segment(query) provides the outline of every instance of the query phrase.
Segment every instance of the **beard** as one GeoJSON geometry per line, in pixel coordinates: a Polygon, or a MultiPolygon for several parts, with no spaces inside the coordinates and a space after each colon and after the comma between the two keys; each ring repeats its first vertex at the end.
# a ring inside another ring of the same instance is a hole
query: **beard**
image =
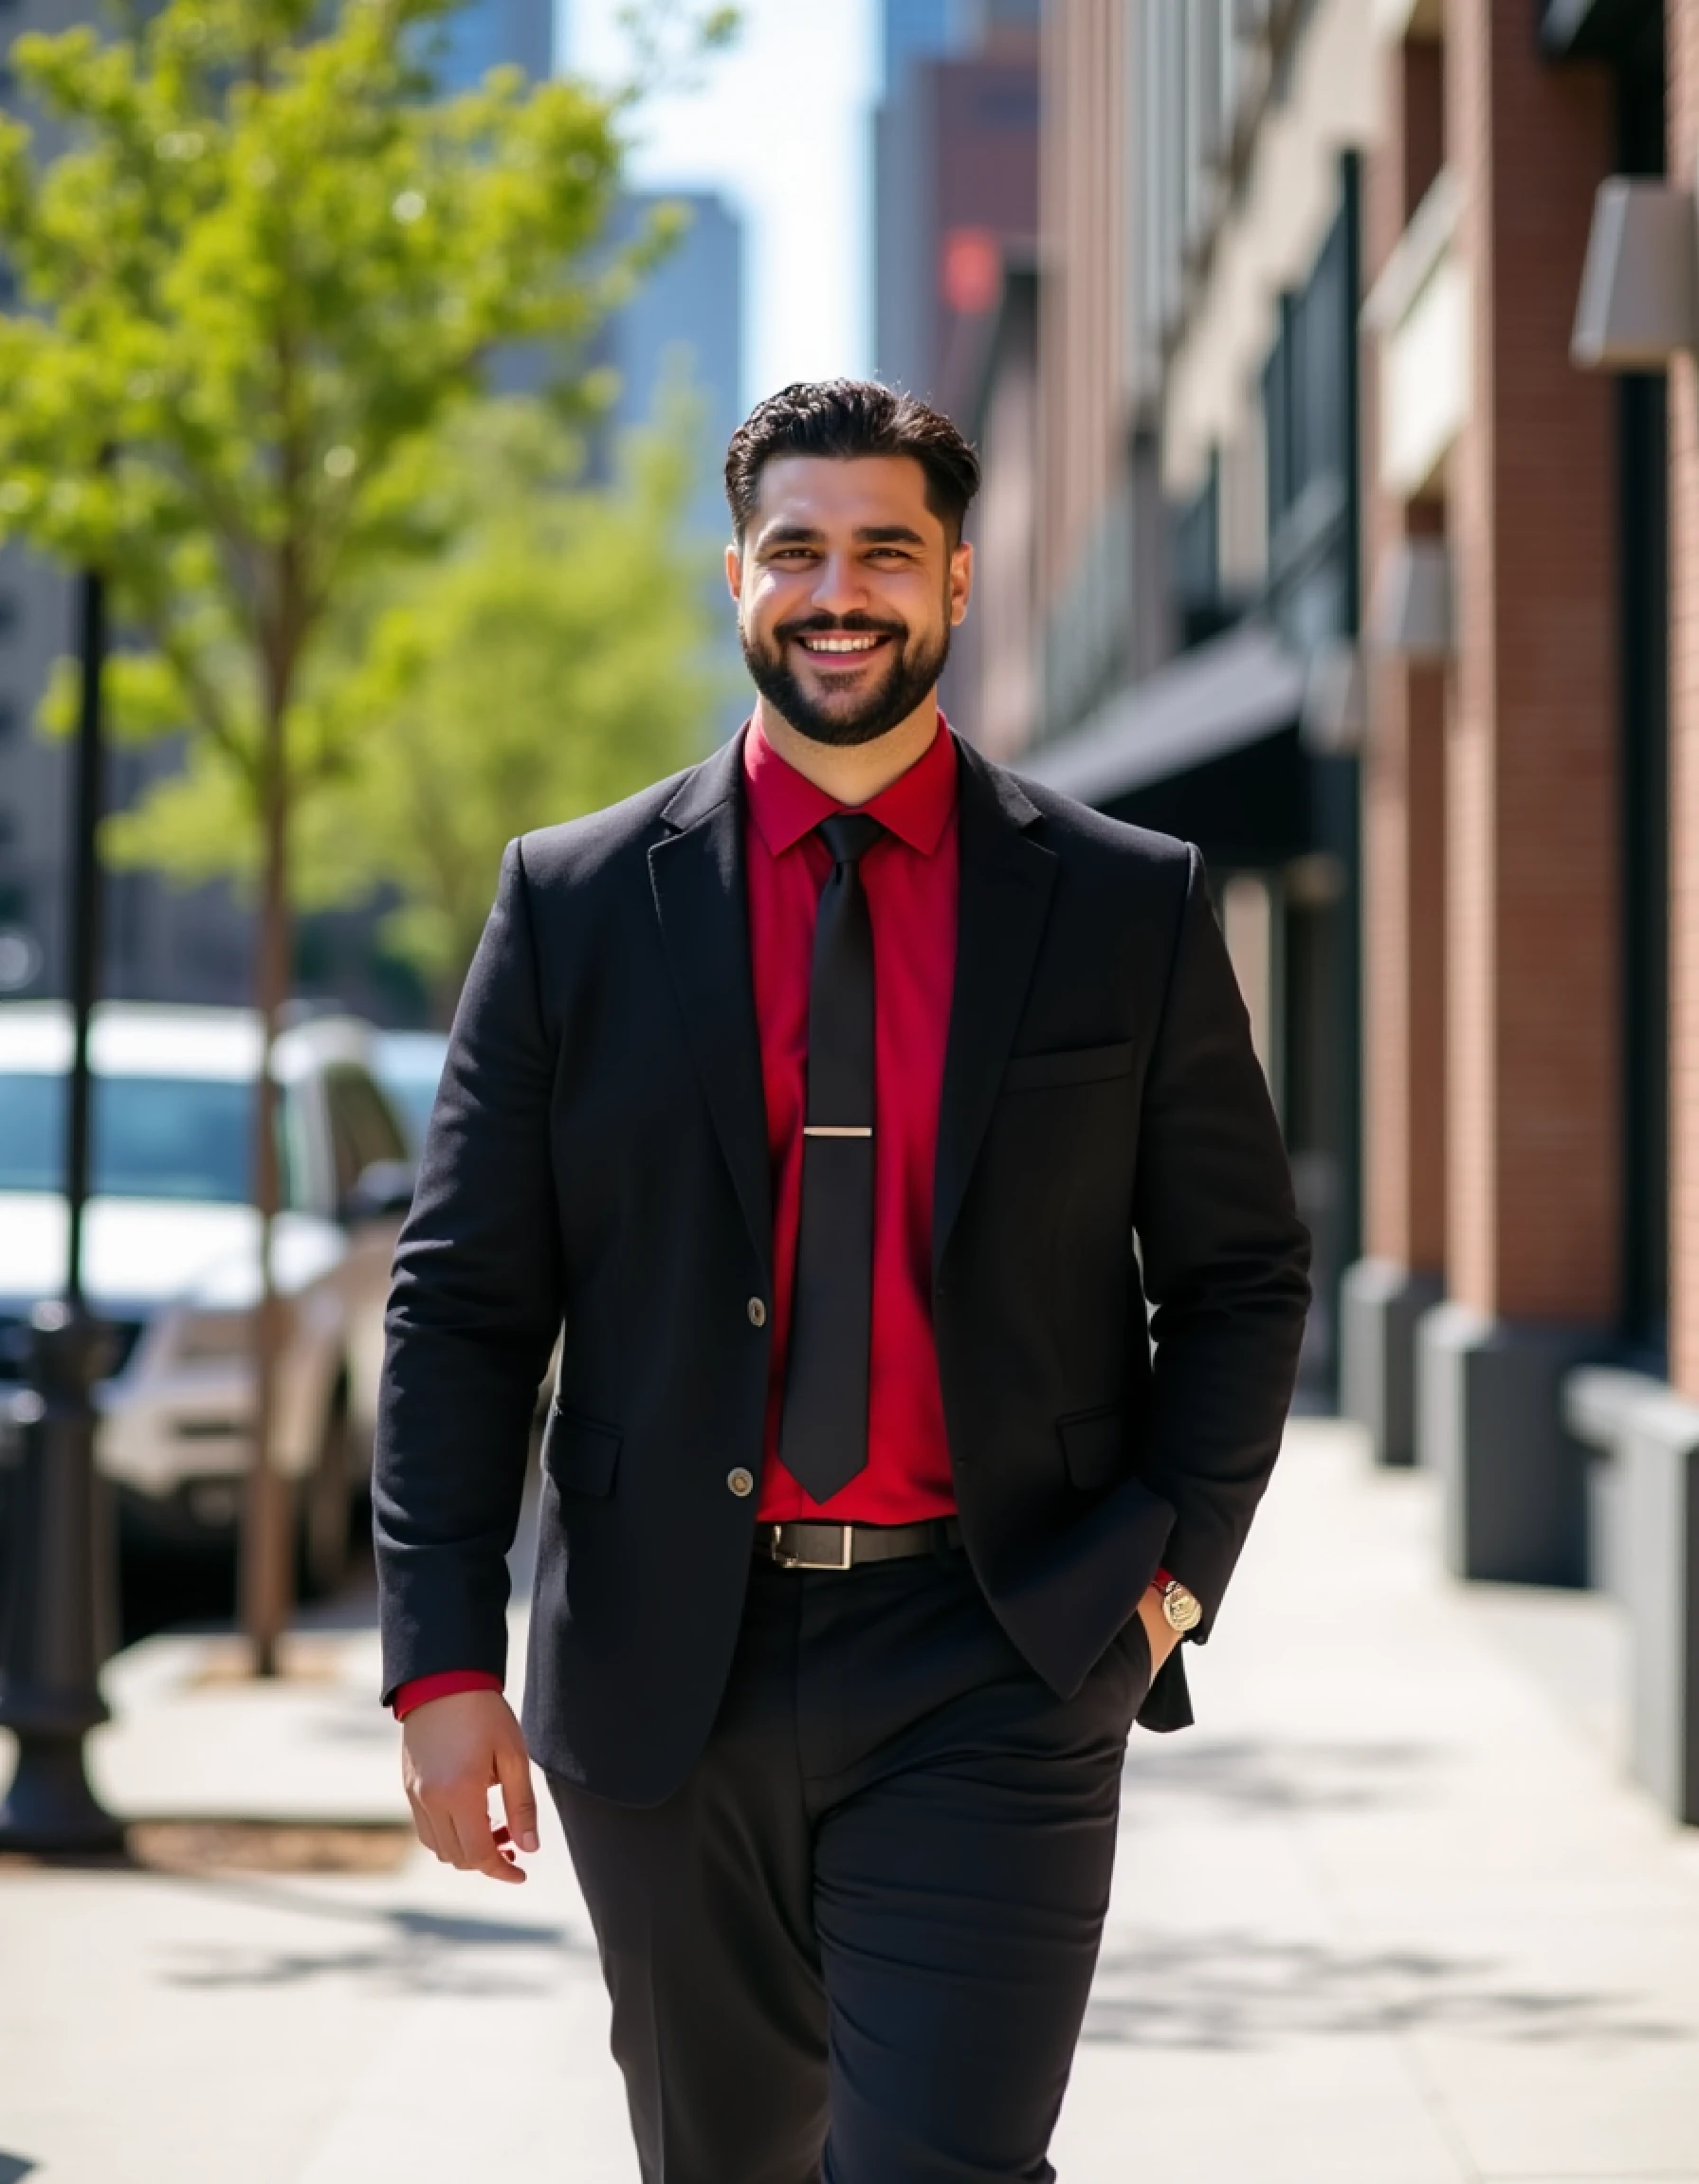
{"type": "Polygon", "coordinates": [[[763,701],[789,725],[808,739],[828,746],[852,747],[877,740],[911,715],[936,684],[949,655],[950,626],[946,615],[941,633],[934,639],[914,638],[904,626],[860,613],[838,617],[822,615],[778,625],[770,640],[754,639],[740,624],[740,636],[746,666],[763,701]],[[885,675],[852,700],[823,702],[809,695],[789,662],[788,644],[805,633],[882,634],[893,640],[885,675]]]}

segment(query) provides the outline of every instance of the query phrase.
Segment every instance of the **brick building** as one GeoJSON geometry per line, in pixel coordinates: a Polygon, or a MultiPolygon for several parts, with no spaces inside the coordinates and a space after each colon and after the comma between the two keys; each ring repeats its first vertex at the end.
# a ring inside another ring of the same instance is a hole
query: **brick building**
{"type": "Polygon", "coordinates": [[[1547,0],[1525,10],[1472,0],[1379,8],[1379,128],[1364,161],[1363,475],[1368,695],[1364,800],[1364,1256],[1346,1281],[1343,1399],[1370,1426],[1380,1459],[1434,1465],[1445,1479],[1446,1556],[1460,1576],[1600,1587],[1619,1603],[1630,1643],[1634,1768],[1675,1814],[1699,1822],[1699,1203],[1689,1183],[1698,1134],[1693,873],[1699,851],[1690,742],[1699,715],[1699,573],[1693,515],[1694,175],[1699,155],[1699,25],[1685,0],[1547,0]],[[1631,177],[1639,205],[1679,209],[1684,242],[1666,274],[1687,296],[1687,326],[1662,353],[1627,320],[1659,284],[1654,269],[1633,295],[1611,280],[1611,218],[1631,177]]]}
{"type": "Polygon", "coordinates": [[[1699,1821],[1699,8],[1673,0],[1053,0],[1045,19],[1039,268],[1012,267],[973,412],[988,459],[982,589],[1005,598],[1023,573],[1035,602],[1025,679],[991,660],[979,709],[1001,755],[1111,810],[1198,840],[1287,1130],[1324,1272],[1310,1373],[1370,1428],[1379,1460],[1441,1470],[1450,1563],[1463,1576],[1602,1587],[1620,1601],[1634,1662],[1634,1765],[1674,1812],[1699,1821]]]}
{"type": "Polygon", "coordinates": [[[1451,1554],[1459,1570],[1485,1576],[1578,1580],[1587,1570],[1584,1467],[1561,1421],[1561,1381],[1571,1364],[1615,1344],[1660,1350],[1665,1286],[1656,1255],[1665,1169],[1644,1084],[1661,1077],[1662,1008],[1629,1010],[1663,872],[1630,850],[1663,826],[1664,788],[1645,761],[1662,740],[1661,682],[1626,670],[1664,646],[1650,571],[1661,561],[1661,496],[1651,490],[1646,393],[1577,371],[1568,351],[1597,188],[1617,166],[1663,164],[1659,7],[1611,10],[1612,33],[1583,34],[1580,9],[1544,9],[1544,35],[1517,10],[1451,0],[1443,10],[1416,9],[1379,51],[1385,134],[1369,157],[1369,338],[1375,417],[1362,452],[1372,567],[1390,622],[1371,658],[1366,1059],[1377,1094],[1365,1108],[1366,1262],[1357,1270],[1349,1396],[1392,1459],[1417,1452],[1452,1477],[1451,1554]],[[1420,658],[1400,639],[1395,598],[1427,556],[1452,603],[1451,627],[1420,658]]]}
{"type": "Polygon", "coordinates": [[[1352,746],[1359,563],[1355,414],[1361,149],[1371,132],[1370,36],[1363,0],[1315,0],[1311,7],[1163,5],[1163,0],[1059,0],[1046,12],[1042,56],[1041,235],[1034,293],[1028,268],[1013,268],[972,415],[988,457],[980,577],[983,598],[1034,598],[1026,675],[1009,665],[1008,622],[999,616],[977,713],[999,755],[1122,817],[1196,839],[1205,854],[1294,1158],[1302,1203],[1318,1239],[1319,1298],[1306,1364],[1312,1383],[1332,1383],[1339,1277],[1357,1253],[1357,755],[1352,746]],[[1032,505],[1025,526],[1000,512],[1032,505]]]}

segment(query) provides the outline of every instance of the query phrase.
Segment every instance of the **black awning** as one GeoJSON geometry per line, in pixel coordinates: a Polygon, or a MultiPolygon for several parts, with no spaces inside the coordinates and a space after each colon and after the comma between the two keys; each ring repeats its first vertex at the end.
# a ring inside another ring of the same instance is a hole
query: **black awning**
{"type": "Polygon", "coordinates": [[[1123,820],[1196,842],[1214,869],[1273,865],[1305,854],[1316,846],[1310,778],[1315,762],[1303,747],[1299,729],[1306,687],[1306,668],[1266,626],[1249,622],[1188,652],[1115,697],[1079,730],[1017,760],[1018,773],[1123,820]]]}

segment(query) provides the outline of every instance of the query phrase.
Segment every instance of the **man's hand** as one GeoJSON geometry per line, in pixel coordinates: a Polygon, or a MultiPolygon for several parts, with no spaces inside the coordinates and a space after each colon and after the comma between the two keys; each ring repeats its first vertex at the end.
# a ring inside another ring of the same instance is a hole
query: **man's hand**
{"type": "Polygon", "coordinates": [[[1153,1585],[1142,1595],[1137,1611],[1144,1627],[1150,1652],[1153,1677],[1160,1669],[1169,1654],[1180,1641],[1180,1635],[1169,1624],[1162,1606],[1162,1595],[1153,1585]]]}
{"type": "Polygon", "coordinates": [[[442,1862],[506,1883],[522,1883],[526,1877],[516,1862],[514,1847],[528,1853],[538,1849],[537,1811],[527,1750],[520,1725],[502,1694],[492,1689],[457,1692],[427,1702],[409,1714],[403,1724],[403,1777],[419,1838],[442,1862]],[[499,1785],[505,1826],[499,1832],[491,1828],[487,1791],[499,1785]]]}

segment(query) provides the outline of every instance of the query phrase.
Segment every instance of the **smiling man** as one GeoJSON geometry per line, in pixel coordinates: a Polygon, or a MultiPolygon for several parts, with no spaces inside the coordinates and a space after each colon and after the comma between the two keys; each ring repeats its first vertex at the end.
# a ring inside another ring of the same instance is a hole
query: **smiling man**
{"type": "Polygon", "coordinates": [[[1178,1642],[1207,1637],[1280,1443],[1307,1299],[1307,1241],[1196,850],[1110,822],[990,766],[940,718],[936,683],[970,599],[976,458],[946,418],[881,386],[791,386],[756,409],[729,447],[727,573],[758,705],[743,732],[701,766],[610,811],[515,842],[460,1010],[395,1273],[375,1493],[387,1693],[404,1720],[404,1774],[422,1840],[446,1861],[511,1883],[538,1841],[528,1761],[545,1770],[596,1929],[645,2184],[948,2184],[1042,2179],[1098,1953],[1130,1723],[1175,1729],[1191,1720],[1178,1642]],[[557,1336],[561,1361],[548,1421],[523,1732],[504,1701],[506,1582],[535,1388],[557,1336]]]}

